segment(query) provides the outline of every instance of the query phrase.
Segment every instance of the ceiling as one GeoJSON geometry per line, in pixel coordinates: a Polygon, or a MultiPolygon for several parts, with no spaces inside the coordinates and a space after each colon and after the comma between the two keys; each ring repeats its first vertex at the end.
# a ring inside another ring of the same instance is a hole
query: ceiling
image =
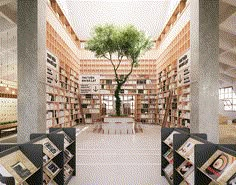
{"type": "Polygon", "coordinates": [[[109,24],[124,25],[131,24],[135,26],[139,29],[143,31],[152,38],[157,37],[162,30],[164,25],[167,21],[177,4],[178,4],[179,0],[157,0],[153,1],[123,0],[119,1],[115,0],[106,1],[102,0],[89,1],[81,0],[57,0],[57,1],[65,15],[77,34],[78,37],[83,40],[87,40],[90,36],[92,28],[96,25],[108,23],[109,24]]]}
{"type": "MultiPolygon", "coordinates": [[[[89,38],[89,34],[90,30],[95,24],[99,23],[101,24],[105,22],[121,24],[134,24],[152,37],[156,37],[163,27],[163,24],[167,21],[168,15],[168,11],[172,10],[176,2],[171,0],[172,4],[168,0],[158,1],[139,1],[135,0],[133,4],[129,1],[122,0],[118,2],[115,0],[109,1],[89,1],[67,0],[58,0],[60,4],[63,8],[66,15],[73,28],[80,38],[85,39],[89,38]],[[167,13],[163,16],[158,16],[162,14],[157,10],[165,10],[167,13]],[[77,5],[80,5],[77,10],[77,5]]],[[[236,90],[236,0],[220,0],[220,36],[219,51],[220,55],[219,59],[220,63],[220,86],[234,86],[236,90]]],[[[0,43],[0,78],[12,81],[16,81],[16,7],[16,0],[0,0],[0,38],[3,44],[0,43]]]]}
{"type": "Polygon", "coordinates": [[[236,87],[236,1],[234,0],[222,0],[220,4],[220,27],[219,25],[220,30],[219,34],[220,36],[219,49],[220,57],[219,55],[220,67],[220,86],[234,86],[234,90],[236,87]]]}

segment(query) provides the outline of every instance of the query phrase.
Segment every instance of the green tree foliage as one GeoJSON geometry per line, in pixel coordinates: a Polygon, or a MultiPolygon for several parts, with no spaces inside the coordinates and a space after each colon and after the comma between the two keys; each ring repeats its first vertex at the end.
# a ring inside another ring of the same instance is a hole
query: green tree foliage
{"type": "Polygon", "coordinates": [[[105,25],[101,26],[96,26],[92,34],[91,39],[87,41],[85,48],[86,49],[94,52],[97,58],[104,58],[109,60],[114,70],[115,78],[117,84],[116,89],[114,95],[116,98],[116,112],[117,116],[120,116],[120,112],[121,100],[119,96],[122,87],[125,83],[130,75],[132,74],[133,68],[138,66],[139,62],[138,58],[148,50],[152,47],[152,43],[151,39],[142,32],[136,29],[134,26],[130,25],[123,27],[116,26],[112,25],[105,25]],[[124,75],[119,75],[118,72],[120,65],[124,60],[128,60],[130,64],[129,72],[124,75]]]}

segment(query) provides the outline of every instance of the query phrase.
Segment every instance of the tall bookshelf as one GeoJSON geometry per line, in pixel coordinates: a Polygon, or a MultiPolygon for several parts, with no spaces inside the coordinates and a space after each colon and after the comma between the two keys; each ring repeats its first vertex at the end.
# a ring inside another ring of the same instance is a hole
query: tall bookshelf
{"type": "Polygon", "coordinates": [[[79,66],[77,63],[78,59],[69,47],[51,25],[47,21],[47,50],[48,48],[47,57],[47,77],[46,82],[47,110],[47,114],[46,118],[47,128],[54,127],[69,127],[74,126],[80,122],[81,118],[79,102],[79,66]]]}
{"type": "Polygon", "coordinates": [[[189,52],[190,44],[190,22],[188,22],[182,29],[180,32],[173,40],[170,44],[164,51],[157,60],[158,66],[157,75],[157,98],[158,96],[157,104],[158,114],[157,123],[161,125],[164,119],[164,115],[167,110],[167,122],[170,127],[189,127],[190,121],[190,64],[189,52]],[[172,92],[171,100],[169,106],[167,106],[167,100],[170,95],[170,92],[172,92]]]}

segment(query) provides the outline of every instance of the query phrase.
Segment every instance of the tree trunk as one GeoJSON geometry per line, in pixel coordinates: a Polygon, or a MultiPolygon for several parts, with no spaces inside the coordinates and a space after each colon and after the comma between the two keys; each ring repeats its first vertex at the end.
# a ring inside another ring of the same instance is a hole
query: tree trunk
{"type": "Polygon", "coordinates": [[[116,88],[114,96],[115,96],[116,100],[115,104],[116,102],[116,115],[119,116],[121,115],[120,109],[121,105],[121,100],[119,95],[121,90],[122,84],[118,83],[116,88]]]}

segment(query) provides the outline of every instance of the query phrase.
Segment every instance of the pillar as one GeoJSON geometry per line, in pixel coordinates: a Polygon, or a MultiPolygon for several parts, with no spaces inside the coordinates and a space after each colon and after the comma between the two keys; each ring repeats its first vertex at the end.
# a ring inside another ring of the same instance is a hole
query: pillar
{"type": "Polygon", "coordinates": [[[18,126],[17,143],[23,143],[29,141],[29,137],[31,133],[46,132],[46,91],[45,87],[46,77],[46,4],[45,0],[18,0],[17,15],[17,39],[18,61],[17,65],[18,79],[18,126]]]}
{"type": "Polygon", "coordinates": [[[208,136],[208,140],[215,143],[218,143],[219,139],[218,112],[219,102],[218,87],[219,89],[219,61],[218,57],[219,45],[219,0],[191,0],[190,5],[190,10],[191,14],[190,21],[190,31],[191,53],[191,111],[190,120],[191,126],[190,131],[196,133],[206,133],[208,136]]]}

